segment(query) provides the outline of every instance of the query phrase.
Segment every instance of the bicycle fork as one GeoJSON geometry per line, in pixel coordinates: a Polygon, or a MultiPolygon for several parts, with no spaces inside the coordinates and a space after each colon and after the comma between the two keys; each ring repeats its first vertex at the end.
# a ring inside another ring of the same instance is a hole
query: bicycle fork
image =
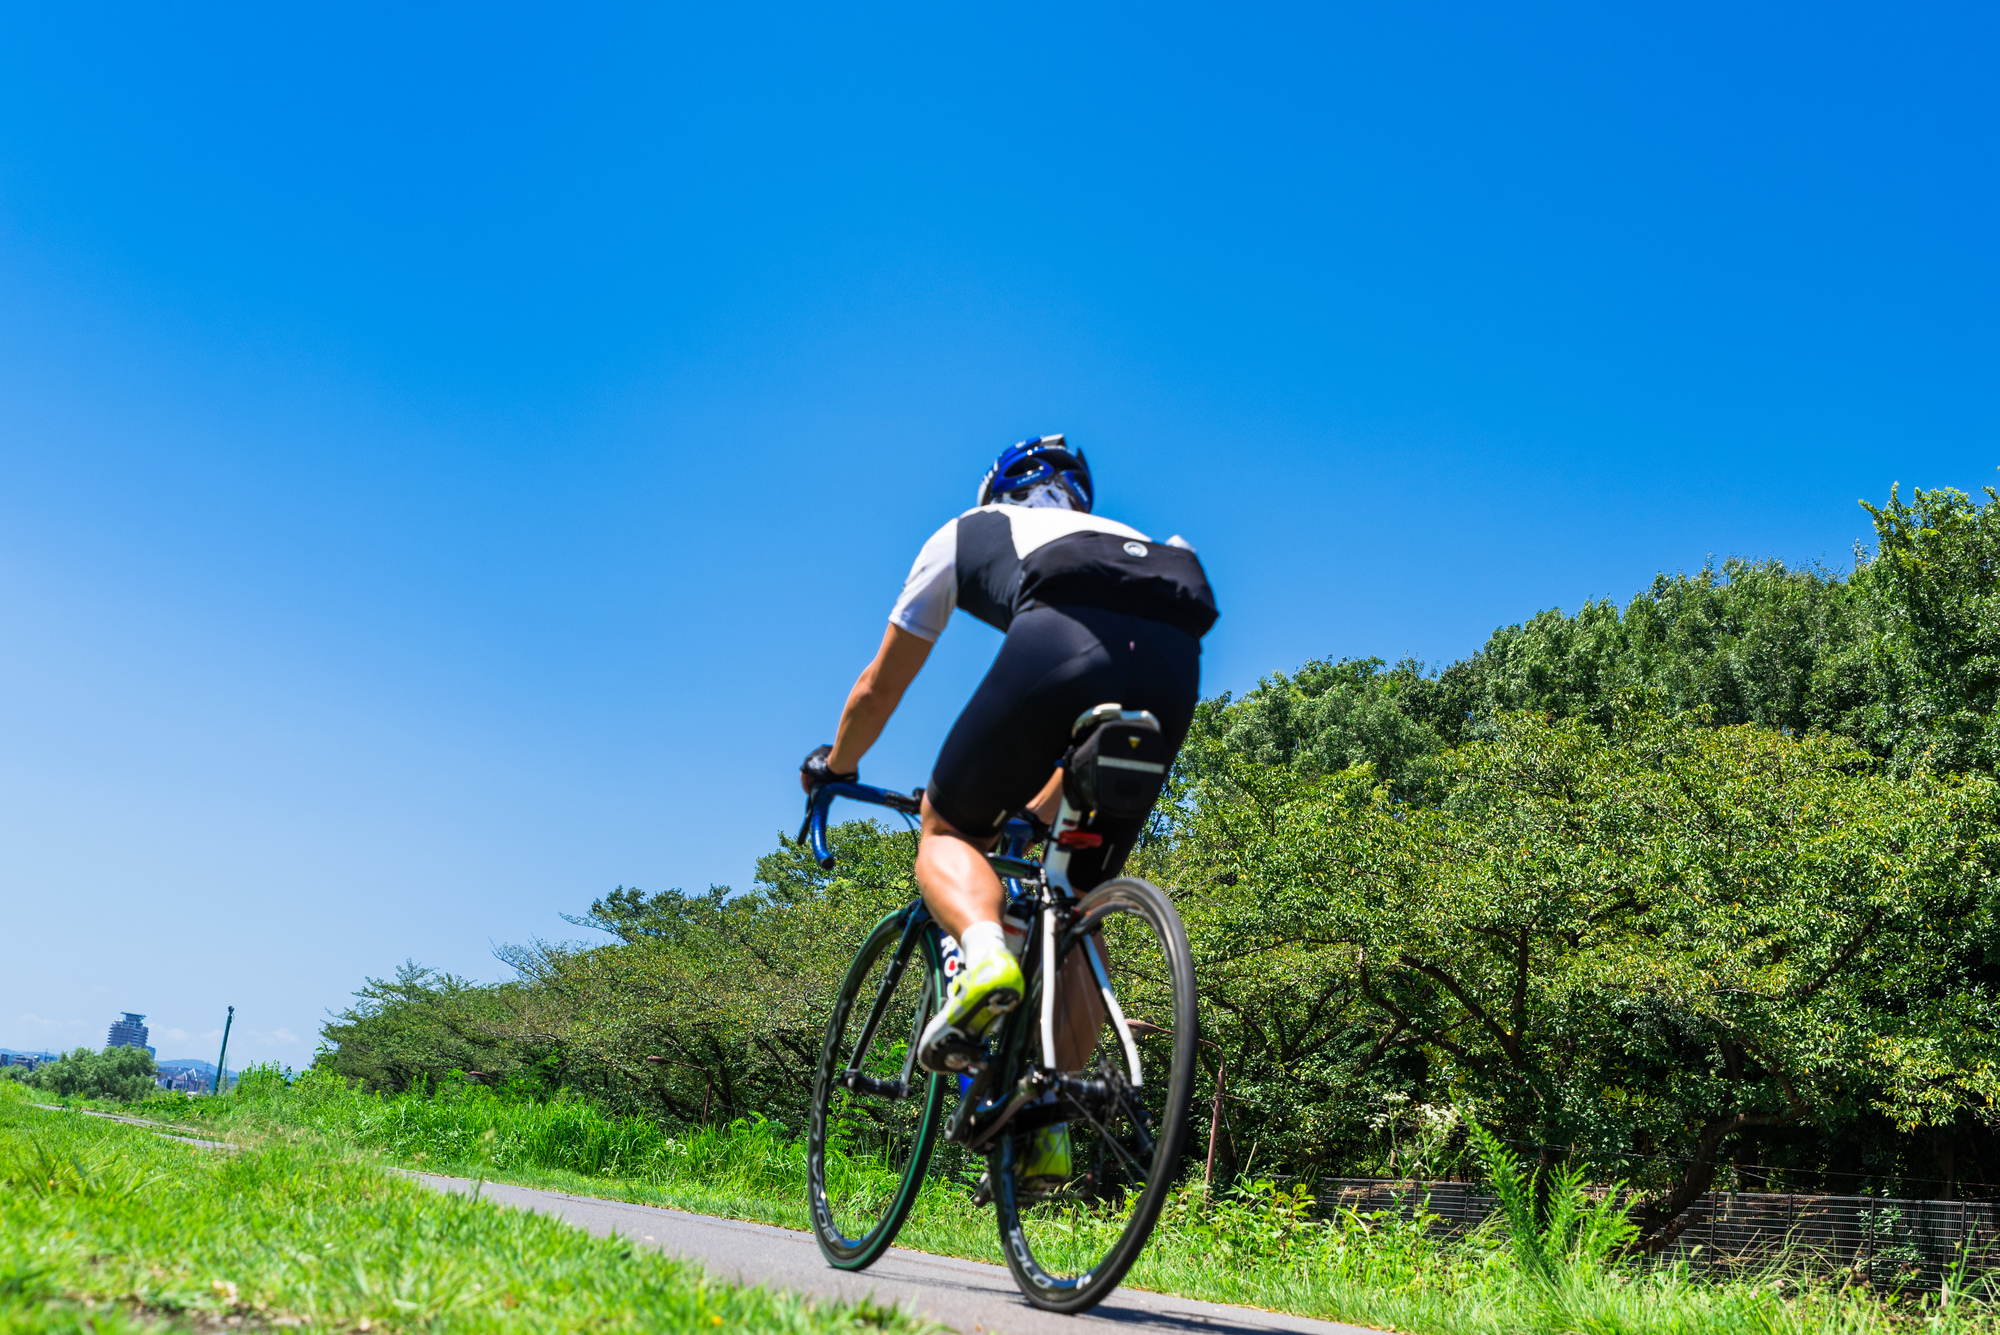
{"type": "Polygon", "coordinates": [[[852,1092],[895,1098],[905,1098],[912,1086],[919,1035],[929,1013],[929,993],[933,982],[927,969],[899,1077],[892,1081],[870,1075],[860,1069],[873,1042],[889,1000],[897,988],[914,952],[918,949],[922,930],[931,923],[928,912],[920,901],[911,909],[901,938],[879,984],[869,1014],[854,1045],[846,1070],[836,1077],[836,1083],[852,1092]]]}

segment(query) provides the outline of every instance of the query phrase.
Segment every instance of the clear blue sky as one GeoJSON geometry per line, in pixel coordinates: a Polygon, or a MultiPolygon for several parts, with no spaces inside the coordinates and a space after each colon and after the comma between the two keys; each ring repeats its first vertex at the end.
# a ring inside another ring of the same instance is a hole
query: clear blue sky
{"type": "MultiPolygon", "coordinates": [[[[225,1004],[239,1007],[234,1056],[305,1062],[326,1008],[406,957],[493,979],[493,944],[576,933],[558,918],[614,886],[740,885],[798,808],[792,767],[832,724],[921,539],[963,506],[995,450],[1024,435],[1064,430],[1097,464],[1105,513],[1200,546],[1225,613],[1207,646],[1205,687],[1237,690],[1313,656],[1461,657],[1497,626],[1731,554],[1844,563],[1891,482],[1977,490],[2000,463],[1996,10],[1977,5],[1432,5],[971,7],[11,6],[0,25],[0,1046],[97,1044],[119,1009],[150,1014],[162,1056],[209,1056],[225,1004]]],[[[961,618],[866,771],[914,786],[997,638],[961,618]]]]}

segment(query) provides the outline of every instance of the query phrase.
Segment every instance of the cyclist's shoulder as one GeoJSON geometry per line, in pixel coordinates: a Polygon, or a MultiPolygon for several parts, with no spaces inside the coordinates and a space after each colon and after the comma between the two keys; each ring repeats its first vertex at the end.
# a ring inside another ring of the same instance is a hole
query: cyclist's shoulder
{"type": "Polygon", "coordinates": [[[1013,538],[1016,549],[1023,553],[1060,538],[1081,533],[1102,533],[1142,541],[1152,540],[1137,528],[1104,515],[1053,507],[1029,507],[1005,504],[991,504],[966,511],[953,521],[953,525],[969,525],[1006,530],[1013,538]]]}

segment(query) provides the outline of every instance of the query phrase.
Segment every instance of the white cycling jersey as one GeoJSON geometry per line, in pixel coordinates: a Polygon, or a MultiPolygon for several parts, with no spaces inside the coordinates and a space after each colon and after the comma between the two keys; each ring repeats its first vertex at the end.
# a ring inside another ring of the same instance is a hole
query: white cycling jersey
{"type": "Polygon", "coordinates": [[[1160,544],[1130,526],[1107,518],[1073,510],[992,504],[971,509],[940,528],[921,548],[889,621],[929,641],[939,637],[955,606],[1004,632],[1017,614],[1035,606],[1083,605],[1106,608],[1179,626],[1200,637],[1217,618],[1212,594],[1194,548],[1177,535],[1160,544]]]}

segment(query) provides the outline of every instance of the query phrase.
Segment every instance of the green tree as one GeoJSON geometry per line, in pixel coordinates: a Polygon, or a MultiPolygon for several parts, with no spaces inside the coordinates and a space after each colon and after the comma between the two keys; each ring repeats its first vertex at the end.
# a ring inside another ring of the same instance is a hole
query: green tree
{"type": "Polygon", "coordinates": [[[1365,764],[1386,781],[1398,785],[1417,782],[1421,762],[1445,744],[1428,717],[1442,712],[1434,698],[1441,691],[1437,681],[1412,659],[1387,668],[1379,658],[1308,662],[1292,674],[1272,673],[1239,700],[1226,694],[1199,705],[1182,771],[1191,778],[1222,752],[1312,778],[1365,764]]]}
{"type": "Polygon", "coordinates": [[[1894,489],[1884,508],[1871,507],[1880,547],[1865,580],[1882,612],[1884,624],[1874,646],[1881,699],[1877,714],[1881,745],[1896,756],[1900,767],[1993,772],[2000,761],[2000,543],[2000,494],[1987,487],[1985,506],[1954,490],[1915,491],[1906,504],[1894,489]]]}
{"type": "MultiPolygon", "coordinates": [[[[1825,1127],[1872,1112],[1907,1130],[1989,1113],[2000,1068],[2000,1017],[1992,968],[1996,787],[1987,778],[1887,777],[1850,743],[1636,712],[1618,719],[1611,735],[1581,720],[1503,715],[1490,738],[1453,753],[1443,801],[1419,808],[1393,801],[1362,772],[1313,779],[1243,762],[1202,789],[1171,856],[1208,980],[1264,972],[1270,998],[1255,1027],[1319,1004],[1324,1041],[1366,1039],[1373,1058],[1404,1049],[1423,1056],[1422,1090],[1467,1104],[1522,1142],[1605,1157],[1658,1153],[1647,1244],[1670,1241],[1682,1209],[1711,1184],[1726,1141],[1753,1127],[1799,1123],[1825,1127]]],[[[1219,1031],[1253,1028],[1222,996],[1219,1031]]],[[[1278,1062],[1272,1039],[1252,1036],[1278,1062]]]]}
{"type": "Polygon", "coordinates": [[[142,1048],[123,1046],[96,1051],[81,1047],[40,1066],[26,1076],[26,1084],[62,1098],[84,1098],[135,1103],[157,1088],[158,1070],[153,1055],[142,1048]]]}
{"type": "Polygon", "coordinates": [[[1480,651],[1433,674],[1412,659],[1387,667],[1376,658],[1310,662],[1292,674],[1273,673],[1241,697],[1219,696],[1199,708],[1182,777],[1192,779],[1213,745],[1244,760],[1285,766],[1308,778],[1365,763],[1401,797],[1419,796],[1429,779],[1428,757],[1487,734],[1502,714],[1524,710],[1609,726],[1619,699],[1637,689],[1666,710],[1701,710],[1716,725],[1754,723],[1789,732],[1834,731],[1888,750],[1881,733],[1877,584],[1855,583],[1824,569],[1732,560],[1690,574],[1662,575],[1622,610],[1609,601],[1592,601],[1573,616],[1555,609],[1495,631],[1480,651]]]}
{"type": "Polygon", "coordinates": [[[476,1072],[489,1083],[503,1083],[531,1068],[535,1054],[525,1051],[512,1035],[521,1000],[517,985],[489,986],[406,962],[392,979],[366,979],[352,1004],[322,1027],[323,1046],[315,1064],[379,1090],[402,1091],[423,1083],[435,1084],[454,1070],[476,1072]]]}

